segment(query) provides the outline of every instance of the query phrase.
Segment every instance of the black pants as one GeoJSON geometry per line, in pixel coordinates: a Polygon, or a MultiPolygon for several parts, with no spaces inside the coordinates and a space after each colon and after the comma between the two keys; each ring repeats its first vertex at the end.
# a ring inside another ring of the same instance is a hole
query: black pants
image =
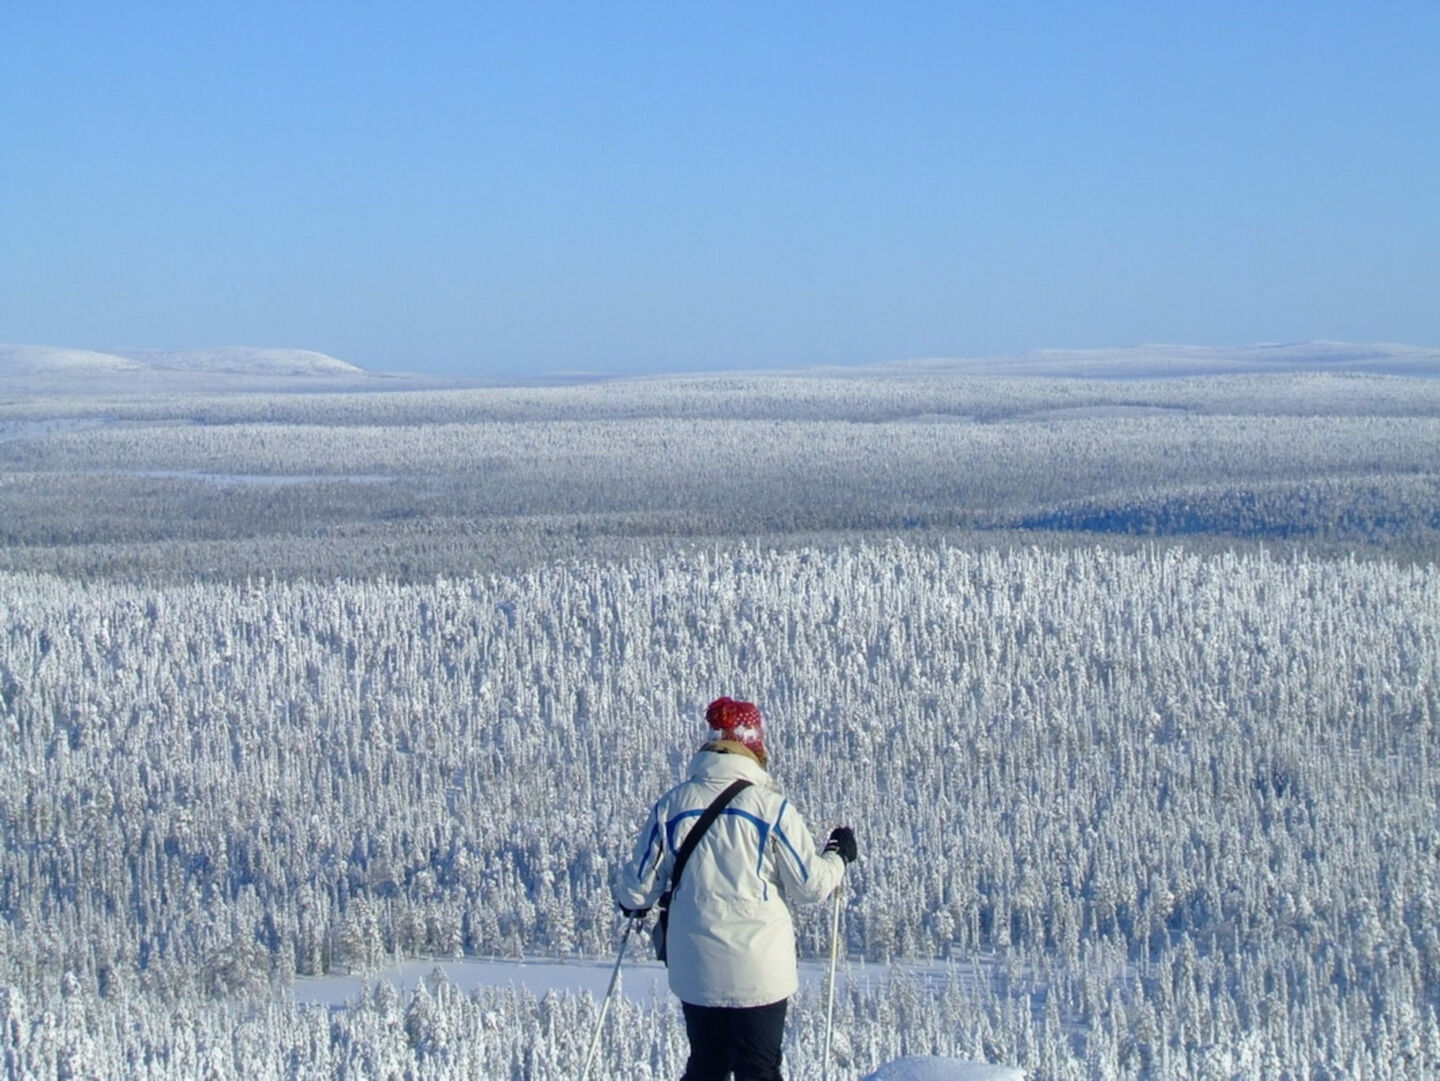
{"type": "Polygon", "coordinates": [[[745,1008],[708,1007],[682,1003],[691,1054],[681,1081],[724,1081],[733,1071],[734,1081],[783,1081],[780,1071],[784,1026],[788,999],[768,1005],[745,1008]]]}

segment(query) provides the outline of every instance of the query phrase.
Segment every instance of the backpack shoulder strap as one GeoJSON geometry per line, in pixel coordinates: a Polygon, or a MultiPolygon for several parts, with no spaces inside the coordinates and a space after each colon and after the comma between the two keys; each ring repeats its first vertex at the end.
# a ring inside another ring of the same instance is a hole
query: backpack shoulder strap
{"type": "Polygon", "coordinates": [[[681,875],[691,855],[702,836],[732,799],[745,788],[751,786],[754,782],[744,779],[739,779],[733,782],[712,801],[702,814],[695,826],[688,832],[678,851],[671,871],[669,884],[662,902],[668,904],[668,897],[674,893],[678,886],[681,875]]]}

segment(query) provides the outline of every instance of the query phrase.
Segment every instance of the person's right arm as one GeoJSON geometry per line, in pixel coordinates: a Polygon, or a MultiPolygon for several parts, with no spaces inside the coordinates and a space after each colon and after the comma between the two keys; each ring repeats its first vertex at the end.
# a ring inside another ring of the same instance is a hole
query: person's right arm
{"type": "Polygon", "coordinates": [[[800,903],[813,903],[827,897],[841,881],[847,861],[839,851],[827,847],[824,851],[818,851],[802,816],[786,800],[775,822],[771,844],[775,846],[774,859],[786,897],[800,903]]]}

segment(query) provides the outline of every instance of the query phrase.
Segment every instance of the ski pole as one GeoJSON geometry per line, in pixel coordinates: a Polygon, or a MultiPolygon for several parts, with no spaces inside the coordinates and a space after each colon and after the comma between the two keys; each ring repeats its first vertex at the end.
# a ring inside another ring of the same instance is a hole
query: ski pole
{"type": "Polygon", "coordinates": [[[844,876],[835,888],[831,932],[831,946],[827,992],[826,1019],[823,1060],[824,1064],[824,1077],[829,1078],[832,1074],[831,1050],[833,1026],[833,1012],[839,944],[839,936],[841,909],[841,895],[843,890],[844,876]]]}
{"type": "Polygon", "coordinates": [[[581,1076],[581,1081],[587,1080],[600,1043],[604,1021],[608,1012],[609,1005],[617,984],[621,967],[631,933],[640,921],[636,919],[626,919],[626,927],[612,971],[607,989],[601,1004],[594,1032],[581,1076]]]}

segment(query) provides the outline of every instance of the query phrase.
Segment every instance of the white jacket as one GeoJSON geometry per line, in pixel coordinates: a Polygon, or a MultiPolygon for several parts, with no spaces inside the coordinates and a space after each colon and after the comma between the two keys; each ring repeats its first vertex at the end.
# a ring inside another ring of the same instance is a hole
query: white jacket
{"type": "Polygon", "coordinates": [[[798,987],[794,930],[786,900],[804,903],[822,900],[839,884],[844,872],[844,861],[835,853],[820,854],[802,818],[760,764],[744,754],[700,750],[691,761],[689,778],[663,795],[656,804],[612,890],[617,903],[629,909],[652,908],[668,884],[675,853],[705,808],[733,781],[742,777],[754,783],[736,795],[695,847],[671,903],[667,939],[669,986],[680,1001],[701,1006],[747,1007],[771,1004],[791,996],[798,987]]]}

